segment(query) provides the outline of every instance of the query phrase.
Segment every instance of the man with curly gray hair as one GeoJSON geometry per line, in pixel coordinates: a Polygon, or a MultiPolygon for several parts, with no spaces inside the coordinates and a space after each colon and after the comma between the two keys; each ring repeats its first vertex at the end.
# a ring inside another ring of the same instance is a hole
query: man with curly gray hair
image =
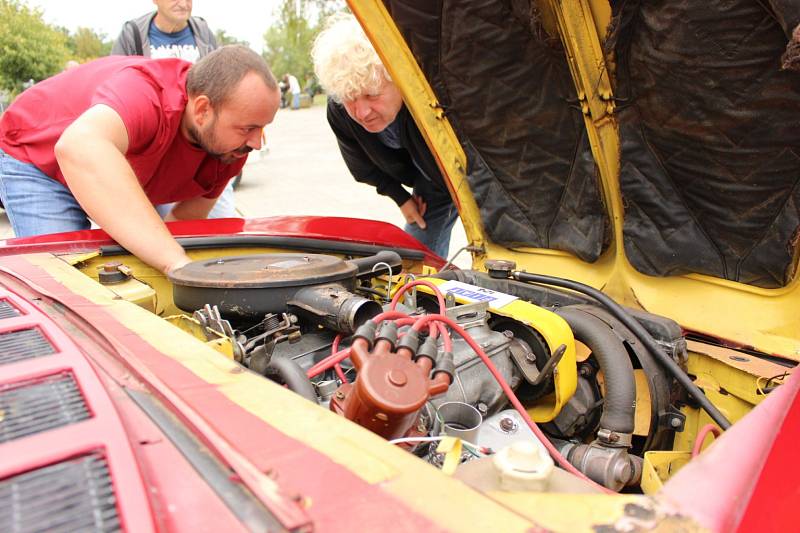
{"type": "Polygon", "coordinates": [[[435,160],[404,103],[403,98],[359,24],[352,15],[335,15],[314,42],[312,54],[316,76],[329,97],[327,112],[328,121],[337,138],[342,156],[356,181],[374,186],[378,193],[390,197],[398,205],[407,223],[404,230],[440,256],[447,257],[451,231],[458,215],[435,160]]]}

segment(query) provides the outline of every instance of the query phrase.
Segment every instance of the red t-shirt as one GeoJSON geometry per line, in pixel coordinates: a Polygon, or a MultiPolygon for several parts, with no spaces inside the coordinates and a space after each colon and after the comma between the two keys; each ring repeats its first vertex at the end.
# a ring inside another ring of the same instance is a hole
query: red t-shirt
{"type": "Polygon", "coordinates": [[[191,145],[180,132],[180,124],[187,101],[186,78],[190,63],[177,59],[152,59],[135,56],[113,56],[93,61],[40,82],[21,94],[0,119],[0,148],[16,159],[33,164],[45,174],[66,185],[54,154],[54,146],[66,127],[91,106],[103,103],[115,110],[123,120],[129,137],[129,145],[126,157],[151,202],[157,204],[178,201],[199,196],[214,198],[220,195],[229,179],[239,173],[246,158],[227,165],[191,145]]]}

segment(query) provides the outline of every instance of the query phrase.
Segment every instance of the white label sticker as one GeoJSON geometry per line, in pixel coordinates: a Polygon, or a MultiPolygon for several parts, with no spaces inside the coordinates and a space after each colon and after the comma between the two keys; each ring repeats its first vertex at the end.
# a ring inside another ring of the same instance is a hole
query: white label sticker
{"type": "Polygon", "coordinates": [[[500,308],[519,298],[514,296],[489,289],[476,286],[453,280],[438,286],[443,294],[452,293],[456,297],[472,303],[477,302],[488,302],[491,308],[500,308]]]}

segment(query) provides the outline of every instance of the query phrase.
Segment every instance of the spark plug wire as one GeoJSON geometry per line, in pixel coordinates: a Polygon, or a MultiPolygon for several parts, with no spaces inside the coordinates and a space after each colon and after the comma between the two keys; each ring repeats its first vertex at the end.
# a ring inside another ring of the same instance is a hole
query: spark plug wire
{"type": "Polygon", "coordinates": [[[437,299],[439,306],[439,310],[441,314],[444,314],[446,310],[446,306],[444,297],[440,289],[432,282],[424,280],[414,280],[404,285],[399,289],[397,291],[392,299],[390,306],[390,310],[394,310],[405,292],[416,286],[424,286],[430,288],[434,293],[437,299]]]}
{"type": "Polygon", "coordinates": [[[694,445],[691,454],[692,458],[696,457],[700,454],[705,440],[709,433],[713,434],[715,438],[721,436],[721,431],[718,427],[713,424],[707,424],[701,428],[696,437],[694,445]]]}
{"type": "MultiPolygon", "coordinates": [[[[339,362],[334,364],[334,369],[338,377],[342,383],[347,383],[349,382],[339,362]]],[[[339,345],[342,338],[342,334],[340,333],[336,335],[333,341],[331,351],[331,355],[333,355],[339,351],[339,345]]]]}
{"type": "Polygon", "coordinates": [[[453,320],[443,315],[432,314],[420,317],[412,328],[419,332],[427,324],[434,321],[443,322],[454,332],[464,339],[481,359],[504,392],[513,406],[536,436],[541,441],[552,457],[562,468],[592,485],[607,494],[616,494],[616,493],[590,479],[582,472],[576,468],[562,455],[557,450],[532,419],[502,375],[488,356],[472,337],[453,320]]]}

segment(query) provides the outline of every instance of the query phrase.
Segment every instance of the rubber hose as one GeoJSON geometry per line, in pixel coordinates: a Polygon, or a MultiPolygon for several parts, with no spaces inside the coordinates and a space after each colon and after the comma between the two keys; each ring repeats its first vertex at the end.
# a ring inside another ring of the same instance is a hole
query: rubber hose
{"type": "Polygon", "coordinates": [[[276,356],[271,358],[264,371],[264,375],[268,378],[279,383],[285,384],[292,391],[318,405],[318,399],[316,393],[312,384],[299,364],[287,357],[276,356]]]}
{"type": "Polygon", "coordinates": [[[557,277],[515,271],[510,273],[512,278],[521,281],[560,287],[583,293],[593,298],[609,310],[611,314],[631,331],[676,380],[680,383],[691,397],[695,399],[698,403],[723,430],[727,430],[731,424],[727,419],[710,401],[700,389],[672,358],[666,354],[642,325],[634,319],[618,304],[605,294],[598,290],[581,283],[557,277]]]}
{"type": "Polygon", "coordinates": [[[588,346],[591,350],[603,372],[605,384],[604,409],[600,421],[600,427],[617,433],[630,434],[634,431],[636,390],[633,366],[623,343],[605,323],[585,311],[566,307],[556,311],[568,324],[573,331],[575,338],[588,346]]]}

